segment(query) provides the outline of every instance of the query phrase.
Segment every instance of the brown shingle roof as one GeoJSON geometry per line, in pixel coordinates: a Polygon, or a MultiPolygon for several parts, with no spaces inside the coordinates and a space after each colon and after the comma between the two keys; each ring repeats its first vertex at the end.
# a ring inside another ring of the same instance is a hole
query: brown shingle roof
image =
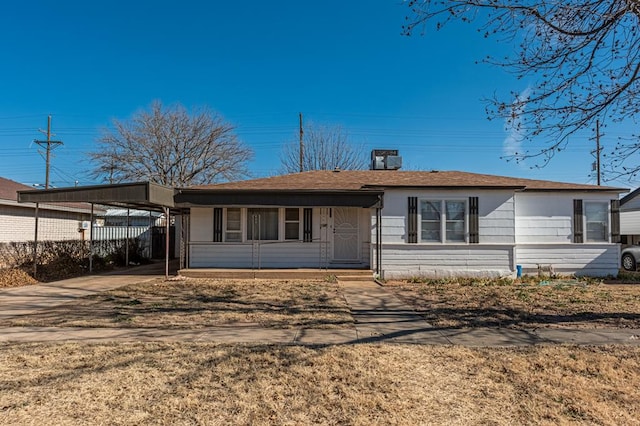
{"type": "Polygon", "coordinates": [[[0,199],[15,201],[17,201],[17,191],[22,190],[32,190],[35,188],[4,178],[0,177],[0,199]]]}
{"type": "MultiPolygon", "coordinates": [[[[17,202],[18,198],[17,191],[34,190],[33,187],[16,182],[12,180],[0,177],[0,200],[7,200],[17,202]]],[[[91,208],[90,204],[82,203],[49,203],[47,204],[41,204],[40,207],[44,209],[50,208],[48,209],[58,210],[61,208],[70,208],[90,211],[91,208]]],[[[30,204],[23,205],[27,208],[30,204]]]]}
{"type": "Polygon", "coordinates": [[[209,185],[195,186],[191,189],[216,190],[356,190],[371,187],[379,187],[450,188],[483,188],[494,189],[507,188],[544,191],[551,190],[569,190],[582,191],[586,190],[626,192],[626,189],[601,186],[548,181],[517,178],[453,171],[402,171],[380,170],[366,170],[364,171],[312,171],[265,178],[209,185]]]}

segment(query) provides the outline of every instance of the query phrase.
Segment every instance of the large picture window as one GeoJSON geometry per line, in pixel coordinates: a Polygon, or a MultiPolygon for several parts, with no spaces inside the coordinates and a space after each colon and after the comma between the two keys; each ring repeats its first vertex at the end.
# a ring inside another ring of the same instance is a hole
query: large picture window
{"type": "Polygon", "coordinates": [[[278,208],[249,208],[247,211],[247,240],[278,240],[279,233],[278,222],[278,208]]]}
{"type": "Polygon", "coordinates": [[[461,243],[466,242],[466,215],[467,203],[463,200],[420,200],[420,232],[421,242],[436,243],[461,243]]]}
{"type": "Polygon", "coordinates": [[[584,202],[584,212],[586,232],[586,242],[608,242],[608,203],[602,202],[584,202]]]}

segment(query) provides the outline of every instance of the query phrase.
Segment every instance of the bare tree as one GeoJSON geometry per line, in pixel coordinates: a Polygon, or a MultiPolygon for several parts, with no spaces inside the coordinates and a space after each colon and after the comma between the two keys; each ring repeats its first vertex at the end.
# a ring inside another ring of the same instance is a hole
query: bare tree
{"type": "Polygon", "coordinates": [[[180,104],[165,108],[160,102],[153,102],[148,111],[140,111],[127,121],[113,120],[113,129],[106,129],[97,141],[98,149],[88,154],[96,166],[92,173],[94,177],[110,182],[117,182],[147,180],[164,185],[179,187],[235,179],[248,175],[246,163],[252,156],[252,151],[241,143],[233,133],[234,128],[219,116],[206,109],[201,109],[191,114],[180,104]]]}
{"type": "MultiPolygon", "coordinates": [[[[351,144],[347,133],[339,126],[326,126],[309,123],[304,131],[303,136],[303,171],[320,170],[333,170],[337,168],[344,170],[361,170],[366,168],[368,164],[364,146],[351,144]]],[[[300,171],[300,152],[299,139],[285,145],[281,153],[281,170],[285,173],[294,173],[300,171]]]]}
{"type": "MultiPolygon", "coordinates": [[[[487,62],[506,67],[520,79],[533,82],[528,86],[512,92],[508,100],[488,99],[487,111],[490,118],[504,118],[516,133],[523,136],[523,140],[540,139],[546,143],[542,150],[517,152],[507,158],[518,162],[528,158],[537,158],[537,167],[545,166],[555,154],[565,148],[570,135],[593,126],[596,120],[616,122],[630,119],[635,120],[640,109],[640,0],[410,0],[408,4],[410,10],[403,33],[410,35],[419,28],[424,31],[426,23],[434,21],[438,30],[449,21],[480,22],[478,30],[486,37],[498,36],[504,41],[516,41],[518,48],[510,58],[486,58],[487,62]]],[[[640,150],[640,141],[637,137],[621,142],[614,153],[624,159],[640,150]]],[[[620,171],[627,174],[639,171],[638,160],[634,165],[620,171]]]]}

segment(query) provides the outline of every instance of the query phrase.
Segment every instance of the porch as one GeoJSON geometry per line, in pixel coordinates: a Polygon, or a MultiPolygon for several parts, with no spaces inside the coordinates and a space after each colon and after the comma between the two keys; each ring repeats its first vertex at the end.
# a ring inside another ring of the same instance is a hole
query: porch
{"type": "Polygon", "coordinates": [[[226,268],[186,268],[178,271],[178,274],[185,277],[194,278],[229,279],[334,279],[352,281],[372,281],[374,273],[369,268],[357,269],[353,268],[349,269],[321,269],[307,268],[285,269],[256,269],[226,268]]]}

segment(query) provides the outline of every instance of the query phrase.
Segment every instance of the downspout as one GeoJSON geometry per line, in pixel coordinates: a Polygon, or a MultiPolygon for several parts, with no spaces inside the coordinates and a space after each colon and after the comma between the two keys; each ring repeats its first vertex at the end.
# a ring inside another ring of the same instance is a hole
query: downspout
{"type": "Polygon", "coordinates": [[[89,231],[90,235],[89,246],[89,273],[92,273],[93,269],[93,234],[94,212],[94,203],[91,203],[90,222],[89,231]]]}
{"type": "Polygon", "coordinates": [[[382,245],[381,239],[382,235],[382,226],[381,222],[382,216],[380,206],[376,210],[376,258],[376,273],[378,278],[382,278],[382,268],[381,264],[382,260],[382,251],[381,253],[382,245]]]}
{"type": "Polygon", "coordinates": [[[125,257],[125,267],[129,267],[129,244],[130,234],[129,230],[130,224],[130,210],[131,209],[127,208],[127,221],[126,236],[125,257]]]}
{"type": "Polygon", "coordinates": [[[170,229],[169,224],[169,212],[170,212],[168,207],[164,207],[165,215],[165,280],[168,280],[169,276],[169,266],[170,238],[169,233],[170,229]]]}

